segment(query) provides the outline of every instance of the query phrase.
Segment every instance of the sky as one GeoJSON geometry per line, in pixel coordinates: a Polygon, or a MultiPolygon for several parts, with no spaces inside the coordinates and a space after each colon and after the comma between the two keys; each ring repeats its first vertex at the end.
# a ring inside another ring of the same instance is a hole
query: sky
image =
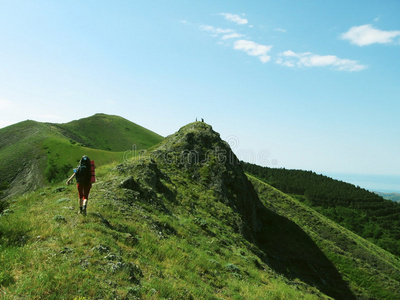
{"type": "Polygon", "coordinates": [[[10,1],[0,1],[0,128],[28,119],[44,122],[64,123],[98,113],[118,115],[165,136],[173,133],[186,124],[202,118],[228,142],[240,159],[271,167],[310,170],[322,174],[391,176],[396,179],[391,189],[400,190],[400,0],[375,1],[369,0],[342,1],[299,0],[229,1],[208,0],[198,1],[126,1],[10,1]]]}

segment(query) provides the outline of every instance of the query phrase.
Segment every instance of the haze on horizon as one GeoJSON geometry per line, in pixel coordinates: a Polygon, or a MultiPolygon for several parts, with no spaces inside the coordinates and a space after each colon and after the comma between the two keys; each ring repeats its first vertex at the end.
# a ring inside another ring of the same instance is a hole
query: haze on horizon
{"type": "Polygon", "coordinates": [[[203,118],[226,140],[240,157],[261,165],[309,170],[324,174],[347,174],[400,176],[400,121],[400,50],[400,1],[343,1],[325,2],[314,0],[303,2],[291,0],[283,1],[254,1],[250,3],[239,1],[205,1],[189,4],[182,1],[160,1],[100,2],[91,0],[62,2],[46,1],[1,1],[0,20],[0,128],[28,119],[40,121],[64,123],[100,112],[119,115],[166,137],[187,123],[203,118]]]}

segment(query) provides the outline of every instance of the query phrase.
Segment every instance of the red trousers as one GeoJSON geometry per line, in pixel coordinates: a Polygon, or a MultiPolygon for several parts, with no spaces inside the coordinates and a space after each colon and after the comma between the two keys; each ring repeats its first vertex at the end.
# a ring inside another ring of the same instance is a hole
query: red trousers
{"type": "Polygon", "coordinates": [[[92,186],[92,184],[91,183],[87,184],[77,183],[77,187],[79,195],[79,199],[88,199],[90,190],[92,186]]]}

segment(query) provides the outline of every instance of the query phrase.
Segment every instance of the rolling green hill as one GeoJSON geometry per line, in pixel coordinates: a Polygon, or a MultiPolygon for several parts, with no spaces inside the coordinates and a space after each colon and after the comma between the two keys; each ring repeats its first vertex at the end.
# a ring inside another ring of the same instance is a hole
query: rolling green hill
{"type": "Polygon", "coordinates": [[[189,124],[167,138],[152,150],[121,164],[115,163],[98,167],[98,180],[92,188],[87,216],[77,214],[76,189],[55,184],[15,199],[0,218],[0,294],[3,299],[238,299],[398,299],[400,295],[400,261],[396,257],[340,226],[299,201],[244,173],[240,163],[229,147],[209,125],[201,122],[189,124]]]}
{"type": "Polygon", "coordinates": [[[130,150],[134,149],[139,150],[147,149],[163,140],[163,137],[151,131],[121,117],[113,115],[102,114],[98,113],[90,117],[81,119],[64,124],[50,124],[60,130],[63,135],[90,148],[117,152],[130,150]]]}
{"type": "Polygon", "coordinates": [[[100,114],[94,116],[64,124],[41,123],[29,120],[0,129],[0,185],[3,189],[3,193],[0,197],[9,197],[27,192],[43,186],[49,182],[62,180],[70,173],[82,155],[86,154],[99,165],[122,160],[124,155],[124,151],[143,150],[162,141],[162,137],[142,127],[120,117],[100,114]]]}

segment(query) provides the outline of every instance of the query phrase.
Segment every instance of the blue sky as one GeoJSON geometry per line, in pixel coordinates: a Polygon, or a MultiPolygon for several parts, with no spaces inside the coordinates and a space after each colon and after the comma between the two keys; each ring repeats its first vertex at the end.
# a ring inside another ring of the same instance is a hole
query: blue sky
{"type": "Polygon", "coordinates": [[[27,119],[63,123],[99,112],[119,115],[165,136],[175,132],[182,126],[201,117],[228,141],[239,157],[262,165],[310,170],[323,174],[334,173],[386,175],[400,176],[400,32],[400,1],[322,1],[318,0],[290,1],[38,1],[0,1],[0,128],[27,119]]]}

